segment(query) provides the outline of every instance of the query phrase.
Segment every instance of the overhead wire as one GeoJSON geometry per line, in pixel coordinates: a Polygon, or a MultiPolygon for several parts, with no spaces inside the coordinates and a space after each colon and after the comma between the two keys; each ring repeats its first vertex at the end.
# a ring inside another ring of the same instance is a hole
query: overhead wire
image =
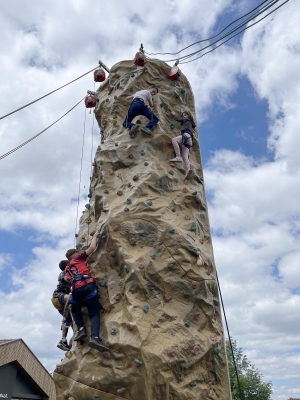
{"type": "Polygon", "coordinates": [[[35,139],[54,125],[69,113],[81,103],[85,97],[82,99],[77,103],[63,115],[50,125],[37,134],[18,146],[4,154],[0,156],[0,160],[1,160],[10,155],[21,148],[35,139]]]}
{"type": "Polygon", "coordinates": [[[1,117],[0,116],[0,120],[1,120],[23,109],[39,101],[48,96],[65,87],[78,80],[95,70],[98,66],[85,73],[77,78],[58,88],[35,100],[13,111],[1,117]]]}

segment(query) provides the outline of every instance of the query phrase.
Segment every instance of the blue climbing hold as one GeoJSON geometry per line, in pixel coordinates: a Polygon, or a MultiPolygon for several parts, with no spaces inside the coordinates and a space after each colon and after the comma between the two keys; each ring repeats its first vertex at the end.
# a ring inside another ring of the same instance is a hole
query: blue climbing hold
{"type": "Polygon", "coordinates": [[[128,273],[129,273],[129,269],[128,266],[125,265],[124,268],[125,272],[128,273]]]}
{"type": "Polygon", "coordinates": [[[192,232],[195,232],[196,230],[196,225],[194,224],[192,224],[191,229],[192,232]]]}
{"type": "MultiPolygon", "coordinates": [[[[128,198],[126,201],[127,204],[131,204],[131,202],[132,204],[131,199],[128,198]]],[[[131,184],[130,185],[131,187],[131,184]]]]}
{"type": "Polygon", "coordinates": [[[129,189],[132,185],[130,181],[127,185],[128,188],[129,186],[129,189]]]}
{"type": "Polygon", "coordinates": [[[149,306],[148,305],[144,305],[143,308],[144,313],[148,313],[149,310],[149,306]]]}
{"type": "Polygon", "coordinates": [[[105,189],[104,192],[106,194],[110,193],[109,192],[109,190],[105,189]]]}
{"type": "Polygon", "coordinates": [[[94,400],[101,400],[101,397],[97,395],[93,395],[92,398],[94,400]]]}
{"type": "Polygon", "coordinates": [[[150,255],[151,259],[155,260],[156,256],[156,255],[157,254],[153,253],[150,255]]]}
{"type": "Polygon", "coordinates": [[[168,269],[170,270],[174,270],[174,264],[170,263],[172,264],[169,264],[168,269]]]}
{"type": "Polygon", "coordinates": [[[197,248],[193,248],[192,250],[191,248],[191,252],[196,255],[197,255],[198,251],[198,249],[197,248]]]}
{"type": "Polygon", "coordinates": [[[117,331],[116,332],[116,328],[112,328],[110,332],[112,336],[113,335],[116,335],[117,331]]]}
{"type": "Polygon", "coordinates": [[[193,382],[190,382],[189,386],[191,387],[195,387],[197,384],[197,382],[195,381],[191,381],[193,382]]]}
{"type": "Polygon", "coordinates": [[[125,233],[130,233],[130,228],[126,228],[125,231],[125,233]]]}
{"type": "Polygon", "coordinates": [[[105,241],[107,240],[107,236],[105,234],[103,237],[102,235],[102,240],[105,241]]]}
{"type": "Polygon", "coordinates": [[[140,153],[142,156],[145,155],[145,151],[143,150],[142,149],[140,153]]]}
{"type": "Polygon", "coordinates": [[[172,209],[172,212],[176,212],[176,208],[174,206],[172,209]]]}
{"type": "Polygon", "coordinates": [[[85,207],[86,209],[90,209],[90,204],[86,204],[85,207]]]}
{"type": "Polygon", "coordinates": [[[184,294],[184,298],[189,298],[190,294],[185,292],[184,294]]]}
{"type": "Polygon", "coordinates": [[[75,238],[79,237],[78,236],[77,232],[75,235],[75,238]]]}
{"type": "Polygon", "coordinates": [[[90,194],[88,194],[88,198],[91,198],[93,196],[90,194]]]}
{"type": "Polygon", "coordinates": [[[147,204],[148,206],[152,206],[152,201],[148,201],[147,204]]]}
{"type": "Polygon", "coordinates": [[[106,281],[104,280],[100,280],[99,284],[100,284],[101,287],[105,287],[106,285],[106,281]]]}
{"type": "Polygon", "coordinates": [[[118,147],[118,143],[116,141],[115,146],[116,147],[118,147]]]}
{"type": "Polygon", "coordinates": [[[135,136],[133,132],[131,135],[130,133],[130,138],[133,139],[135,138],[135,136]]]}
{"type": "Polygon", "coordinates": [[[175,233],[175,229],[171,229],[169,232],[170,234],[174,234],[175,233]]]}
{"type": "Polygon", "coordinates": [[[136,359],[134,361],[137,367],[143,366],[141,365],[143,364],[140,360],[136,359]]]}

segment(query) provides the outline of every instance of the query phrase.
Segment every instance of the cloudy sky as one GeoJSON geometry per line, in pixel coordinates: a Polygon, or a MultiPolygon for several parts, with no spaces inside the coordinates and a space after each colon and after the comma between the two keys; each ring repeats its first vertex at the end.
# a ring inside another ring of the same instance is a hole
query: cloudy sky
{"type": "MultiPolygon", "coordinates": [[[[197,61],[180,66],[191,82],[195,94],[205,181],[216,262],[231,334],[253,363],[274,386],[273,399],[281,400],[300,396],[300,220],[299,205],[300,183],[300,111],[300,49],[299,0],[290,0],[287,4],[239,37],[197,61]]],[[[153,0],[149,1],[127,0],[93,1],[89,0],[13,1],[0,2],[1,50],[0,60],[1,116],[64,84],[95,67],[100,59],[109,67],[121,60],[132,59],[140,44],[149,52],[174,52],[197,40],[212,36],[230,22],[259,4],[256,0],[239,1],[227,0],[153,0]]],[[[28,145],[0,161],[1,188],[0,223],[0,338],[22,338],[51,372],[63,353],[55,347],[60,336],[60,318],[50,301],[57,279],[58,265],[66,249],[73,246],[75,226],[83,127],[86,110],[82,103],[56,125],[28,145]]],[[[87,89],[95,89],[91,74],[26,109],[0,121],[1,155],[14,148],[52,123],[83,98],[87,89]]],[[[80,214],[87,199],[91,161],[92,139],[94,148],[99,144],[99,128],[92,130],[93,114],[87,113],[80,205],[80,214]]]]}

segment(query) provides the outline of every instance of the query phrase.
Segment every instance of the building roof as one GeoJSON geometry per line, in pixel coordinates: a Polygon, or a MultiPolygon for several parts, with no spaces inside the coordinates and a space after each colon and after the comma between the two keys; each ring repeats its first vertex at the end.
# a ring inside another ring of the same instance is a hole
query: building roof
{"type": "Polygon", "coordinates": [[[0,354],[0,366],[5,365],[10,363],[14,363],[18,365],[22,370],[26,372],[29,376],[44,393],[46,393],[50,400],[55,400],[56,396],[55,391],[55,385],[52,377],[30,349],[28,347],[22,339],[0,339],[0,345],[1,349],[0,354]]]}

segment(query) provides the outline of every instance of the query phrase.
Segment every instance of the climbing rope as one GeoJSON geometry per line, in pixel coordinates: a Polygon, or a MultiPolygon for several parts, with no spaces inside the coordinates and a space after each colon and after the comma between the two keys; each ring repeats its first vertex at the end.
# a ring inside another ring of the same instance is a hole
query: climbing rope
{"type": "Polygon", "coordinates": [[[86,107],[85,110],[84,122],[83,131],[82,148],[81,157],[80,172],[79,177],[78,196],[77,204],[76,221],[75,225],[74,242],[74,247],[76,247],[76,234],[78,219],[79,202],[80,198],[81,181],[82,173],[83,156],[84,144],[85,135],[86,125],[86,107]]]}
{"type": "Polygon", "coordinates": [[[78,80],[95,70],[98,67],[96,67],[75,79],[64,85],[35,100],[13,111],[1,117],[0,116],[0,120],[5,118],[33,104],[50,95],[57,91],[74,82],[78,80]]]}
{"type": "MultiPolygon", "coordinates": [[[[95,116],[93,112],[92,123],[91,140],[91,152],[90,161],[91,165],[90,176],[90,183],[91,185],[92,177],[92,173],[93,165],[92,167],[93,157],[93,136],[94,126],[95,116]]],[[[89,231],[90,224],[88,224],[87,241],[87,247],[88,245],[90,230],[89,231]]],[[[88,210],[89,214],[88,218],[90,219],[90,206],[88,210]]]]}
{"type": "Polygon", "coordinates": [[[82,99],[69,110],[62,116],[46,128],[25,142],[13,149],[6,153],[1,156],[0,155],[0,160],[1,160],[6,157],[18,150],[27,144],[35,139],[51,127],[59,121],[69,113],[83,101],[85,97],[82,99]]]}
{"type": "Polygon", "coordinates": [[[238,372],[237,368],[231,340],[231,338],[228,325],[226,316],[225,309],[221,292],[217,271],[216,272],[216,278],[221,301],[223,312],[224,317],[230,345],[235,371],[236,376],[237,380],[240,397],[241,400],[243,400],[243,395],[240,384],[238,372]]]}

